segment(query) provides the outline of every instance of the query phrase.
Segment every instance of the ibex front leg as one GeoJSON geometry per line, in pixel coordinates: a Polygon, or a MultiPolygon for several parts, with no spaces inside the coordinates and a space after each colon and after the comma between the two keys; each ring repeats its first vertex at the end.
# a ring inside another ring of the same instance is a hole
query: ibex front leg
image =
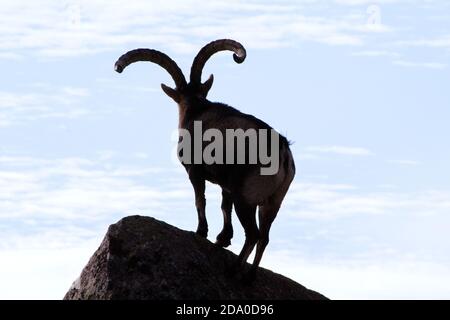
{"type": "Polygon", "coordinates": [[[205,180],[202,175],[201,175],[193,169],[189,171],[189,178],[194,189],[195,195],[195,202],[198,215],[198,225],[196,233],[200,236],[206,238],[208,233],[208,227],[205,212],[206,201],[205,196],[205,180]]]}
{"type": "Polygon", "coordinates": [[[231,221],[232,208],[233,204],[232,197],[230,193],[222,189],[222,201],[221,208],[223,213],[224,223],[222,230],[217,237],[216,244],[223,247],[227,247],[231,244],[231,240],[233,236],[233,229],[231,221]]]}

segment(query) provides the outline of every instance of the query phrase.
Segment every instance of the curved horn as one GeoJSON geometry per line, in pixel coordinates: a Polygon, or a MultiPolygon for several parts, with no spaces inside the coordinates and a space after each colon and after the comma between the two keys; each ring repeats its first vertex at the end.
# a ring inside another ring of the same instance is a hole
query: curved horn
{"type": "Polygon", "coordinates": [[[147,61],[152,62],[157,64],[166,70],[170,74],[174,81],[178,89],[186,86],[187,84],[184,76],[181,70],[176,63],[170,57],[163,53],[159,51],[151,49],[136,49],[126,53],[119,58],[115,64],[115,71],[120,73],[129,65],[135,62],[140,61],[147,61]]]}
{"type": "Polygon", "coordinates": [[[234,52],[233,58],[236,63],[241,63],[245,60],[246,56],[246,51],[244,47],[238,42],[233,40],[227,39],[222,39],[211,42],[203,47],[199,52],[195,58],[192,65],[191,69],[190,78],[191,83],[199,84],[201,81],[201,76],[203,68],[205,64],[212,55],[220,51],[229,50],[234,52]]]}

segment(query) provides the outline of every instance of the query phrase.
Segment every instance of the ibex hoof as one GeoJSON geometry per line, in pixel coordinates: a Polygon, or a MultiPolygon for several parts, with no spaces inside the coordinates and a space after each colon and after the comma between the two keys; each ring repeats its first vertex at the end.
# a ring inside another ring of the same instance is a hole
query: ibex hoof
{"type": "Polygon", "coordinates": [[[217,245],[225,248],[231,245],[231,240],[233,236],[233,230],[231,229],[224,229],[217,235],[215,244],[217,245]]]}
{"type": "Polygon", "coordinates": [[[207,238],[208,230],[206,229],[197,229],[196,234],[199,236],[203,238],[207,238]]]}
{"type": "Polygon", "coordinates": [[[224,239],[220,239],[218,237],[215,243],[218,246],[225,248],[229,246],[230,244],[231,246],[231,242],[228,238],[228,240],[224,239]]]}

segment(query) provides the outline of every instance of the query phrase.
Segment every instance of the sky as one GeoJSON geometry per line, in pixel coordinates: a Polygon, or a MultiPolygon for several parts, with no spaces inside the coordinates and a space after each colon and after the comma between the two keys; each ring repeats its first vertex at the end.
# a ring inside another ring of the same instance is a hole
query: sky
{"type": "MultiPolygon", "coordinates": [[[[297,173],[271,231],[271,240],[261,264],[333,299],[450,299],[450,169],[449,127],[450,111],[450,3],[446,1],[359,0],[251,1],[152,1],[94,0],[48,1],[2,0],[0,11],[0,241],[0,299],[61,299],[100,243],[109,225],[126,216],[135,214],[152,216],[186,230],[195,230],[197,222],[193,190],[181,165],[174,159],[177,107],[160,89],[160,82],[172,86],[172,79],[162,68],[150,63],[135,64],[119,75],[112,70],[115,60],[126,51],[142,47],[164,51],[187,73],[194,57],[201,47],[214,39],[231,38],[244,44],[248,58],[240,65],[234,63],[230,52],[216,54],[205,66],[204,78],[213,72],[215,80],[208,99],[223,102],[263,119],[291,140],[297,173]]],[[[213,241],[221,229],[220,188],[207,184],[207,216],[210,227],[209,239],[213,241]]],[[[243,231],[233,213],[235,234],[230,250],[238,253],[243,243],[243,231]]]]}

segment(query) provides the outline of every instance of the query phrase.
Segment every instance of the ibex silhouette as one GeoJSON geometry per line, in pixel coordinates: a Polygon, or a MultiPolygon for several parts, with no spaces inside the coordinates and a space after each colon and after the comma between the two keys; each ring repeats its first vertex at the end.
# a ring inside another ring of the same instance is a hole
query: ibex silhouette
{"type": "MultiPolygon", "coordinates": [[[[248,280],[253,280],[264,251],[269,241],[269,231],[287,191],[295,175],[295,165],[286,137],[279,135],[279,142],[277,151],[280,167],[274,175],[262,175],[260,170],[264,165],[260,162],[253,164],[248,163],[242,164],[205,164],[182,163],[186,170],[195,192],[195,202],[198,214],[198,227],[196,233],[203,237],[207,237],[208,227],[205,212],[205,180],[219,185],[222,189],[222,208],[224,220],[223,228],[217,237],[217,244],[224,247],[228,246],[233,235],[231,216],[233,204],[237,215],[245,231],[246,240],[238,258],[232,269],[236,271],[244,265],[255,245],[257,245],[254,261],[250,270],[244,277],[248,280]],[[256,220],[256,210],[259,206],[259,229],[256,220]]],[[[234,52],[233,57],[237,63],[242,63],[246,57],[246,50],[240,43],[227,39],[212,41],[202,48],[194,59],[191,69],[189,84],[186,80],[182,72],[175,62],[165,54],[159,51],[150,49],[139,49],[133,50],[121,56],[115,64],[115,70],[120,73],[130,64],[139,61],[149,61],[157,64],[164,68],[171,76],[176,84],[176,88],[171,88],[161,83],[163,91],[177,103],[179,108],[179,129],[193,132],[194,121],[201,121],[203,130],[214,129],[224,132],[228,129],[238,129],[273,130],[269,125],[253,116],[241,112],[225,104],[207,101],[206,97],[213,83],[213,74],[202,84],[201,79],[202,70],[205,64],[211,56],[220,51],[228,50],[234,52]]],[[[225,148],[223,152],[237,152],[225,148]]],[[[248,143],[244,149],[248,154],[248,143]]],[[[271,140],[267,144],[275,143],[271,140]]]]}

